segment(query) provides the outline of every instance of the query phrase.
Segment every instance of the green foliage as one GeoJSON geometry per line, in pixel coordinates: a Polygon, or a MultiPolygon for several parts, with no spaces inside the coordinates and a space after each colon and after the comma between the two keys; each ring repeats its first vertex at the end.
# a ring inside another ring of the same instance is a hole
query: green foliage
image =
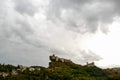
{"type": "Polygon", "coordinates": [[[0,65],[0,72],[10,72],[15,69],[16,69],[16,67],[8,64],[9,65],[1,64],[0,65]]]}
{"type": "Polygon", "coordinates": [[[11,65],[8,65],[0,64],[0,73],[4,72],[5,73],[9,73],[9,75],[5,77],[1,75],[0,76],[0,80],[119,80],[120,78],[120,72],[116,71],[117,70],[108,69],[104,70],[99,68],[95,66],[91,67],[78,65],[73,63],[65,63],[57,62],[53,63],[53,65],[55,67],[48,68],[40,67],[40,70],[35,69],[34,71],[30,71],[28,66],[27,69],[23,71],[18,69],[20,69],[20,67],[16,67],[11,65]],[[12,71],[14,70],[17,71],[18,74],[16,75],[12,75],[12,71]]]}
{"type": "Polygon", "coordinates": [[[95,66],[93,67],[85,67],[85,70],[88,74],[89,72],[90,77],[91,76],[99,77],[106,76],[103,70],[95,66]]]}

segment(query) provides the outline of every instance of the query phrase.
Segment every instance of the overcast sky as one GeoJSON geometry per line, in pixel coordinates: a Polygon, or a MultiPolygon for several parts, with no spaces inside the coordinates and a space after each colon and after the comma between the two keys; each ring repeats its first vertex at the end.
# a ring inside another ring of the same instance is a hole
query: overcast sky
{"type": "Polygon", "coordinates": [[[120,51],[120,11],[119,6],[120,8],[120,0],[0,0],[0,63],[12,64],[15,65],[19,64],[26,65],[36,65],[47,66],[49,61],[49,55],[55,54],[58,56],[70,59],[75,63],[84,64],[87,62],[96,62],[97,67],[98,66],[106,67],[114,66],[118,66],[120,65],[119,61],[120,61],[119,55],[120,51]]]}

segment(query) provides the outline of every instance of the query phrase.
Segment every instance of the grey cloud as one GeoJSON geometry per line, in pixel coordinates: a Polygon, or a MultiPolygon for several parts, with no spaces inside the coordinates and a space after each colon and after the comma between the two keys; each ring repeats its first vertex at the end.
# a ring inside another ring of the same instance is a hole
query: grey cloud
{"type": "MultiPolygon", "coordinates": [[[[49,52],[46,45],[45,46],[44,42],[40,42],[42,41],[40,40],[35,39],[38,37],[34,32],[35,28],[33,28],[34,22],[33,24],[33,19],[32,17],[25,17],[24,15],[20,14],[17,13],[12,6],[13,6],[12,2],[11,0],[7,1],[8,0],[3,0],[1,1],[0,2],[0,12],[1,10],[0,17],[0,63],[13,64],[18,65],[16,64],[33,65],[42,65],[46,66],[47,64],[46,59],[48,62],[48,58],[49,52]],[[31,25],[32,23],[33,25],[31,25]],[[44,58],[45,57],[47,58],[44,58]]],[[[30,13],[28,16],[30,15],[31,16],[30,13]]],[[[28,14],[27,12],[26,14],[28,14]]]]}
{"type": "Polygon", "coordinates": [[[100,56],[89,50],[88,51],[82,50],[84,51],[81,51],[83,62],[91,62],[98,61],[103,58],[100,57],[100,56]]]}
{"type": "Polygon", "coordinates": [[[38,9],[32,2],[32,0],[14,0],[15,4],[15,10],[19,12],[21,14],[27,14],[31,16],[33,16],[38,10],[38,9]]]}
{"type": "Polygon", "coordinates": [[[45,61],[48,61],[48,57],[50,56],[47,56],[51,54],[50,53],[49,54],[46,48],[46,50],[43,48],[38,48],[31,46],[32,45],[22,43],[18,44],[14,42],[14,43],[5,39],[1,40],[0,38],[0,63],[11,64],[18,65],[18,64],[30,66],[31,65],[40,65],[47,66],[48,64],[49,63],[45,61]]]}
{"type": "Polygon", "coordinates": [[[19,39],[23,41],[21,42],[25,42],[23,43],[28,44],[35,47],[39,48],[43,47],[41,48],[47,48],[47,47],[44,43],[43,41],[39,40],[39,41],[36,39],[37,37],[35,33],[34,32],[35,30],[31,27],[30,22],[28,22],[24,20],[16,20],[16,26],[18,27],[14,27],[10,28],[12,29],[12,32],[15,37],[15,38],[19,38],[19,39]]]}
{"type": "Polygon", "coordinates": [[[120,12],[119,7],[120,1],[118,0],[101,0],[103,1],[99,0],[54,0],[56,1],[52,0],[51,1],[49,4],[49,7],[47,16],[49,20],[56,21],[56,22],[58,21],[65,25],[65,28],[78,32],[82,33],[91,32],[96,32],[100,24],[100,29],[104,32],[106,33],[108,30],[104,30],[109,28],[102,28],[108,26],[105,24],[111,24],[113,22],[113,18],[117,16],[120,16],[120,12]],[[102,25],[103,23],[104,25],[104,26],[102,25]]]}

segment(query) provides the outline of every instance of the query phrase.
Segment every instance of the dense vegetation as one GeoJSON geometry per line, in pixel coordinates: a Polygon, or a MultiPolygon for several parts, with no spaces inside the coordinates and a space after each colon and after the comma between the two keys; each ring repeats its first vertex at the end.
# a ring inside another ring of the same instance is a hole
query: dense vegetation
{"type": "Polygon", "coordinates": [[[120,72],[112,69],[102,69],[95,66],[83,66],[72,63],[64,63],[65,64],[60,66],[59,66],[61,64],[64,64],[59,62],[58,61],[56,65],[57,67],[53,68],[52,67],[50,72],[49,70],[48,73],[49,79],[47,80],[120,80],[120,72]],[[59,65],[58,65],[57,64],[59,64],[59,65]]]}
{"type": "Polygon", "coordinates": [[[95,66],[84,66],[72,63],[71,61],[71,63],[67,62],[66,63],[62,62],[52,62],[52,65],[54,66],[50,67],[50,66],[47,68],[39,66],[35,67],[37,66],[28,67],[24,68],[22,65],[22,68],[19,66],[8,65],[0,64],[0,80],[120,80],[120,72],[116,70],[110,69],[102,69],[95,66]],[[39,69],[40,67],[40,71],[39,69]]]}

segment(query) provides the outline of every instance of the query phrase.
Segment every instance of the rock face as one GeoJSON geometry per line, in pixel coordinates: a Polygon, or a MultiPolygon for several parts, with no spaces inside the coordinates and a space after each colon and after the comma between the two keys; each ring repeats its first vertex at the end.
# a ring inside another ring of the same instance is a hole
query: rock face
{"type": "Polygon", "coordinates": [[[50,63],[49,61],[49,67],[54,67],[58,66],[56,67],[61,66],[60,64],[64,65],[62,64],[67,63],[72,63],[72,61],[68,59],[61,58],[57,56],[56,57],[53,53],[53,55],[49,57],[51,61],[50,63]]]}

